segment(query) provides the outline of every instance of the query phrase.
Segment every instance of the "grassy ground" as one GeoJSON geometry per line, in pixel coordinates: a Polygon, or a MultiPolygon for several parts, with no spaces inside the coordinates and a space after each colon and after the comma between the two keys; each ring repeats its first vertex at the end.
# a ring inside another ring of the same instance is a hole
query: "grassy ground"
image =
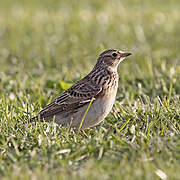
{"type": "Polygon", "coordinates": [[[125,180],[134,179],[180,179],[180,54],[179,50],[180,44],[180,5],[179,0],[153,0],[149,1],[135,0],[114,0],[110,1],[93,0],[89,1],[75,0],[59,1],[55,0],[43,1],[37,0],[27,1],[23,0],[19,1],[1,0],[0,5],[0,179],[72,179],[121,179],[125,180]],[[33,116],[50,101],[73,83],[87,74],[92,68],[96,61],[98,54],[108,48],[117,48],[134,53],[131,57],[120,65],[119,70],[120,79],[116,103],[111,113],[102,124],[86,132],[89,137],[86,138],[67,129],[58,127],[53,124],[37,123],[28,124],[28,119],[33,116]]]}

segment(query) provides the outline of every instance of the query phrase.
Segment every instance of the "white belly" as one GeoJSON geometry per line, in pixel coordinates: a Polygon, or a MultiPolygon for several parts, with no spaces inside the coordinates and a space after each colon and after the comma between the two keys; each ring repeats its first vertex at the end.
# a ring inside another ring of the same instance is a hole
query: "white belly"
{"type": "Polygon", "coordinates": [[[94,126],[98,124],[103,121],[106,116],[108,115],[112,108],[115,100],[115,96],[108,96],[110,97],[103,98],[96,100],[91,108],[90,108],[88,113],[87,114],[82,126],[82,129],[94,126]]]}

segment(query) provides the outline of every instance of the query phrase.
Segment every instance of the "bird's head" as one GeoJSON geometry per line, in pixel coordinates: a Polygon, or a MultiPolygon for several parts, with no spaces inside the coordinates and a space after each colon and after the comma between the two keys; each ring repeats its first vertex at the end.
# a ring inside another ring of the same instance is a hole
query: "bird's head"
{"type": "Polygon", "coordinates": [[[124,52],[120,50],[114,49],[110,49],[108,50],[107,50],[101,53],[98,58],[97,63],[99,65],[100,65],[111,68],[116,70],[120,62],[122,62],[126,57],[131,55],[131,53],[124,52]]]}

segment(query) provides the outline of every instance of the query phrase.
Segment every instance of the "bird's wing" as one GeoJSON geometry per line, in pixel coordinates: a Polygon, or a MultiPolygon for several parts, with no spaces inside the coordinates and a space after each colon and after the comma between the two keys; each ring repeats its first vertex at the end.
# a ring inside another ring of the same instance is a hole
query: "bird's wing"
{"type": "Polygon", "coordinates": [[[71,112],[75,111],[80,107],[90,102],[92,98],[94,98],[101,92],[102,88],[92,84],[92,82],[86,81],[84,81],[86,82],[80,81],[64,92],[58,97],[44,108],[39,114],[41,119],[44,118],[52,117],[58,113],[71,111],[71,112]]]}

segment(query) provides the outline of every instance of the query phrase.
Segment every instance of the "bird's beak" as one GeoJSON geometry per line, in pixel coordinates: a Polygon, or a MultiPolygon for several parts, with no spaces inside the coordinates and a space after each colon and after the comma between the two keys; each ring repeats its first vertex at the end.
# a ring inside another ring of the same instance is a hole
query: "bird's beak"
{"type": "Polygon", "coordinates": [[[121,57],[126,57],[132,55],[132,53],[124,52],[126,53],[121,53],[121,57]]]}

